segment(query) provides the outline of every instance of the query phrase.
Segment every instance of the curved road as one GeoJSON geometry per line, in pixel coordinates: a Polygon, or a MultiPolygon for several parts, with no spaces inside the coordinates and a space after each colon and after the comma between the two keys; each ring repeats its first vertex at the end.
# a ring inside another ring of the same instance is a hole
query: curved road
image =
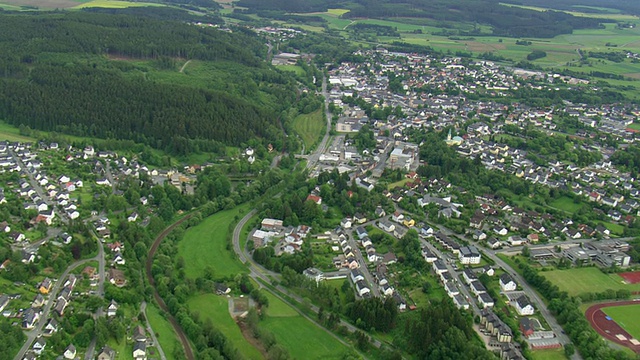
{"type": "Polygon", "coordinates": [[[154,280],[151,272],[152,268],[153,258],[160,244],[165,237],[176,227],[193,216],[192,212],[171,225],[158,235],[151,247],[149,251],[145,267],[146,269],[147,278],[154,291],[154,297],[161,310],[165,312],[174,330],[178,336],[184,350],[187,360],[194,360],[193,349],[192,351],[191,345],[186,335],[181,327],[169,311],[168,308],[156,289],[154,280]]]}

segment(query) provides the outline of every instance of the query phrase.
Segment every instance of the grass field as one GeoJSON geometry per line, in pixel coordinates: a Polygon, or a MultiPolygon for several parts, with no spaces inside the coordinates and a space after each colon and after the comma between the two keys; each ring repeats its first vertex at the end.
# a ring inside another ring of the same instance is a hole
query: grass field
{"type": "Polygon", "coordinates": [[[566,291],[573,296],[589,292],[601,292],[608,289],[616,290],[625,289],[631,291],[640,291],[640,284],[624,284],[622,278],[616,274],[604,274],[597,268],[591,266],[586,268],[577,268],[565,270],[544,271],[540,273],[554,284],[558,286],[561,290],[566,291]]]}
{"type": "Polygon", "coordinates": [[[226,237],[230,234],[229,225],[233,222],[236,215],[241,217],[249,210],[249,205],[245,204],[230,210],[222,211],[206,218],[198,225],[187,230],[183,238],[179,243],[178,248],[178,255],[185,259],[185,273],[187,277],[196,278],[203,275],[205,266],[211,266],[214,270],[215,276],[233,276],[237,274],[247,272],[246,268],[234,257],[232,251],[227,248],[228,241],[226,237]]]}
{"type": "Polygon", "coordinates": [[[633,123],[628,126],[628,128],[635,130],[640,131],[640,123],[633,123]]]}
{"type": "Polygon", "coordinates": [[[25,136],[20,135],[19,129],[13,126],[2,121],[0,121],[0,140],[3,140],[15,142],[31,142],[35,141],[35,139],[25,136]]]}
{"type": "Polygon", "coordinates": [[[277,342],[288,350],[292,358],[297,359],[340,359],[344,353],[348,351],[347,347],[332,336],[323,329],[317,326],[300,315],[296,310],[269,293],[267,293],[269,300],[269,306],[267,312],[267,318],[261,321],[259,326],[273,333],[276,338],[277,342]]]}
{"type": "Polygon", "coordinates": [[[412,181],[412,179],[406,178],[393,183],[392,183],[387,186],[387,189],[390,190],[397,187],[402,187],[407,183],[412,181]]]}
{"type": "Polygon", "coordinates": [[[323,110],[321,109],[309,114],[300,114],[294,119],[292,125],[294,130],[302,139],[305,145],[306,152],[309,152],[318,144],[323,135],[325,124],[323,117],[323,110]]]}
{"type": "Polygon", "coordinates": [[[640,339],[640,321],[636,321],[640,318],[640,304],[636,305],[632,305],[609,307],[603,308],[602,311],[613,319],[631,335],[636,339],[640,339]]]}
{"type": "Polygon", "coordinates": [[[566,360],[567,358],[564,353],[564,349],[560,348],[561,349],[553,349],[543,350],[531,351],[532,356],[532,360],[566,360]]]}
{"type": "Polygon", "coordinates": [[[187,304],[191,311],[198,311],[202,319],[209,318],[217,329],[224,333],[228,340],[231,341],[245,359],[261,359],[262,357],[259,351],[248,342],[244,337],[240,329],[231,316],[228,309],[228,298],[212,294],[206,294],[194,297],[188,300],[187,304]]]}
{"type": "Polygon", "coordinates": [[[561,210],[563,210],[570,213],[574,213],[580,209],[583,205],[578,203],[578,204],[574,203],[573,199],[572,199],[568,197],[564,196],[557,199],[550,203],[551,206],[561,210]]]}
{"type": "Polygon", "coordinates": [[[147,305],[146,311],[147,319],[156,335],[161,346],[168,360],[174,360],[174,350],[176,346],[180,346],[178,339],[169,322],[161,315],[160,311],[155,306],[147,305]]]}
{"type": "Polygon", "coordinates": [[[94,1],[87,2],[74,7],[76,9],[89,8],[94,7],[119,9],[123,8],[134,7],[157,6],[164,6],[164,5],[156,3],[135,2],[112,0],[92,0],[94,1]]]}
{"type": "Polygon", "coordinates": [[[304,70],[299,66],[295,65],[277,65],[276,68],[281,70],[284,71],[294,72],[296,75],[300,75],[301,76],[305,74],[304,70]]]}

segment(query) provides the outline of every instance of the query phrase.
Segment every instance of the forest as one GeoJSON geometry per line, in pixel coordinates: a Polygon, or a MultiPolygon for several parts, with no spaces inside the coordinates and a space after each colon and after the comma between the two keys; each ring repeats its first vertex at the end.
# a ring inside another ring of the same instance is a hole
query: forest
{"type": "Polygon", "coordinates": [[[97,13],[66,13],[47,15],[0,15],[0,32],[8,35],[0,39],[0,118],[16,126],[24,125],[34,129],[107,139],[133,140],[179,155],[194,151],[194,143],[237,145],[254,138],[273,143],[277,149],[283,137],[278,115],[295,101],[295,88],[292,78],[269,67],[263,60],[267,48],[251,31],[241,30],[230,33],[173,21],[162,21],[150,18],[97,13]],[[215,63],[233,62],[239,70],[226,74],[228,81],[216,89],[206,89],[155,81],[147,81],[146,73],[162,69],[174,70],[176,59],[192,59],[215,63]],[[153,66],[141,69],[123,60],[152,61],[153,66]],[[107,61],[114,58],[120,61],[107,61]]]}

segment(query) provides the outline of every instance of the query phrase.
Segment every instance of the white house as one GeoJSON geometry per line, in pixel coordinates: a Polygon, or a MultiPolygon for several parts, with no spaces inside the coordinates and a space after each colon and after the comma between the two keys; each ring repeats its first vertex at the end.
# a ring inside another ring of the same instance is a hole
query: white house
{"type": "Polygon", "coordinates": [[[504,292],[512,291],[516,291],[517,285],[513,279],[509,274],[505,273],[500,276],[500,277],[499,281],[501,290],[504,292]]]}
{"type": "Polygon", "coordinates": [[[63,357],[70,360],[75,359],[76,355],[76,351],[77,353],[75,346],[72,344],[70,344],[65,350],[63,354],[63,357]]]}
{"type": "Polygon", "coordinates": [[[495,304],[493,298],[487,293],[480,293],[477,298],[478,302],[481,306],[482,308],[493,307],[495,304]]]}
{"type": "Polygon", "coordinates": [[[520,316],[533,315],[534,313],[534,307],[526,296],[527,295],[521,295],[514,303],[515,308],[517,312],[520,316]]]}
{"type": "Polygon", "coordinates": [[[465,246],[460,248],[459,259],[462,264],[479,264],[481,260],[480,254],[478,250],[475,246],[465,246]]]}

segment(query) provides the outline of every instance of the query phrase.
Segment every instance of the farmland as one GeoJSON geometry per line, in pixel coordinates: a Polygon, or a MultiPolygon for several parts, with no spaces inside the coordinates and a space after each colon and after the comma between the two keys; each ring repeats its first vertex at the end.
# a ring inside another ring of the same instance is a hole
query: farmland
{"type": "Polygon", "coordinates": [[[131,7],[159,6],[165,6],[160,4],[154,3],[136,2],[113,0],[94,0],[75,6],[74,8],[78,9],[95,7],[119,9],[131,7]]]}
{"type": "Polygon", "coordinates": [[[247,342],[238,326],[232,318],[229,312],[228,301],[227,297],[220,296],[212,294],[204,294],[192,298],[188,300],[188,305],[191,311],[197,311],[205,319],[210,319],[216,328],[224,334],[228,340],[232,342],[245,359],[261,359],[261,354],[257,349],[247,342]]]}
{"type": "Polygon", "coordinates": [[[187,277],[196,278],[204,275],[204,270],[206,266],[211,266],[217,276],[231,276],[248,271],[242,265],[234,256],[228,247],[230,231],[229,226],[233,222],[236,215],[241,215],[247,212],[249,207],[248,205],[243,205],[233,209],[219,212],[205,219],[198,225],[187,230],[178,247],[178,255],[185,259],[185,273],[187,277]]]}
{"type": "Polygon", "coordinates": [[[565,270],[544,271],[540,273],[555,285],[559,287],[561,291],[567,291],[570,295],[574,296],[585,293],[601,292],[608,289],[619,290],[640,291],[640,284],[624,284],[621,277],[616,274],[604,274],[598,268],[592,267],[586,268],[577,268],[565,270]]]}
{"type": "Polygon", "coordinates": [[[625,330],[636,339],[640,338],[640,322],[636,320],[640,317],[640,304],[636,305],[631,305],[608,307],[602,309],[605,313],[612,318],[625,330]]]}

